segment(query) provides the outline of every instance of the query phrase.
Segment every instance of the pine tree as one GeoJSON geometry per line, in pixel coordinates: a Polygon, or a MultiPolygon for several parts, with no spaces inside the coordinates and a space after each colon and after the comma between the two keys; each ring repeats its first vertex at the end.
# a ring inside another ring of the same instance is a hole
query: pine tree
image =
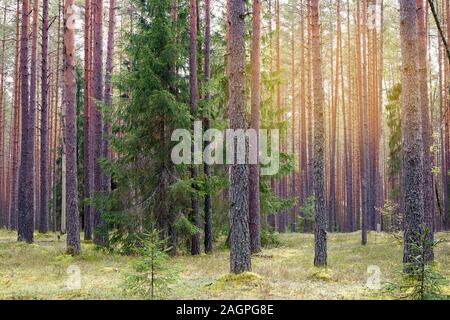
{"type": "MultiPolygon", "coordinates": [[[[190,0],[189,14],[190,18],[189,22],[190,30],[189,62],[190,78],[190,106],[193,119],[195,120],[197,115],[199,90],[198,87],[198,77],[197,44],[197,31],[198,18],[197,0],[190,0]]],[[[200,216],[199,201],[197,192],[196,181],[199,175],[198,168],[194,163],[191,168],[191,173],[193,181],[193,187],[194,191],[192,197],[192,221],[195,226],[199,227],[200,221],[200,216]]],[[[191,251],[192,255],[196,255],[200,254],[200,243],[199,234],[194,234],[192,237],[191,251]]],[[[196,150],[192,149],[193,153],[197,152],[196,150]]]]}
{"type": "MultiPolygon", "coordinates": [[[[93,129],[91,133],[91,144],[93,159],[91,162],[93,166],[90,169],[94,177],[93,182],[92,191],[98,194],[102,193],[102,183],[105,179],[101,166],[100,161],[102,157],[103,145],[103,141],[102,137],[104,125],[101,112],[101,107],[104,100],[103,63],[103,1],[94,1],[93,6],[94,19],[93,22],[94,43],[93,52],[93,77],[94,97],[93,116],[91,120],[93,129]]],[[[96,208],[94,212],[93,229],[94,227],[94,242],[98,245],[102,246],[106,245],[108,241],[107,226],[100,210],[96,208]]]]}
{"type": "Polygon", "coordinates": [[[402,139],[403,143],[402,150],[402,165],[404,189],[405,219],[404,248],[404,264],[414,263],[413,245],[420,245],[420,241],[423,231],[424,216],[423,187],[423,150],[420,107],[419,102],[418,52],[417,48],[418,40],[418,30],[417,7],[415,1],[400,0],[400,27],[402,62],[402,139]]]}
{"type": "Polygon", "coordinates": [[[66,0],[64,10],[64,60],[65,64],[64,69],[64,99],[65,117],[63,122],[64,128],[64,144],[66,160],[66,167],[67,171],[66,175],[67,205],[67,251],[69,254],[76,255],[80,253],[80,233],[78,209],[78,191],[77,168],[77,111],[76,100],[77,90],[76,75],[75,44],[75,26],[76,20],[74,4],[76,0],[66,0]]]}
{"type": "MultiPolygon", "coordinates": [[[[245,0],[238,0],[236,1],[230,1],[230,41],[229,46],[230,50],[229,65],[229,106],[230,128],[235,130],[240,129],[246,130],[247,126],[246,113],[246,69],[245,36],[246,29],[245,22],[245,0]]],[[[251,270],[251,252],[250,247],[248,195],[249,190],[248,169],[248,164],[236,164],[231,165],[230,174],[230,210],[231,228],[230,239],[231,259],[230,264],[232,273],[241,273],[251,270]]]]}
{"type": "Polygon", "coordinates": [[[30,109],[30,101],[29,96],[30,92],[29,79],[30,79],[28,59],[29,51],[29,37],[28,33],[29,23],[29,15],[30,9],[28,0],[22,0],[22,25],[20,55],[20,70],[21,92],[22,125],[21,140],[21,148],[19,182],[18,203],[18,240],[32,243],[34,239],[33,233],[34,229],[34,132],[34,120],[30,117],[35,114],[30,109]]]}
{"type": "Polygon", "coordinates": [[[49,147],[48,138],[49,134],[48,127],[48,105],[49,98],[48,91],[49,81],[48,58],[49,5],[48,0],[43,0],[42,27],[42,54],[41,77],[41,119],[40,162],[40,216],[39,231],[46,234],[49,230],[49,192],[48,188],[49,184],[48,177],[48,162],[48,145],[49,147]]]}
{"type": "Polygon", "coordinates": [[[93,143],[91,135],[92,110],[91,87],[91,75],[92,45],[91,33],[92,29],[92,9],[91,0],[85,0],[85,19],[84,42],[84,118],[83,161],[83,178],[84,182],[83,187],[85,201],[84,210],[84,240],[91,240],[92,238],[93,215],[92,208],[88,203],[88,199],[91,197],[93,176],[92,169],[92,143],[93,143]]]}
{"type": "MultiPolygon", "coordinates": [[[[205,98],[206,102],[210,102],[211,96],[209,86],[211,78],[211,0],[205,0],[205,29],[204,52],[205,57],[204,60],[204,73],[206,89],[205,98]]],[[[212,197],[210,192],[206,191],[204,203],[205,217],[205,224],[204,239],[205,253],[212,253],[212,231],[212,197]]],[[[209,130],[211,120],[209,110],[208,110],[203,122],[205,130],[209,130]]],[[[211,179],[211,167],[205,163],[204,166],[204,172],[207,179],[211,179]]]]}
{"type": "Polygon", "coordinates": [[[323,97],[322,68],[321,34],[320,25],[319,0],[310,0],[311,11],[312,33],[313,80],[314,88],[314,190],[316,211],[315,222],[315,254],[314,265],[318,267],[327,266],[327,227],[325,205],[325,185],[324,158],[325,144],[324,115],[323,97]]]}

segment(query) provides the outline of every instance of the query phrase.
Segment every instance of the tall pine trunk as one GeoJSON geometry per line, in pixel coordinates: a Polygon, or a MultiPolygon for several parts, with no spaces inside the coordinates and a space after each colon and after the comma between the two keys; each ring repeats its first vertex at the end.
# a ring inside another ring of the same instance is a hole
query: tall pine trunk
{"type": "MultiPolygon", "coordinates": [[[[305,70],[306,66],[305,61],[305,17],[303,9],[301,12],[300,33],[300,104],[300,126],[299,124],[300,132],[300,162],[299,169],[300,167],[301,185],[301,189],[300,204],[302,207],[305,203],[308,193],[309,188],[308,183],[308,174],[307,139],[307,128],[306,124],[307,120],[306,87],[306,74],[305,70]]],[[[303,4],[303,0],[301,3],[303,4]]]]}
{"type": "MultiPolygon", "coordinates": [[[[197,44],[197,26],[198,22],[197,9],[197,0],[190,0],[189,14],[190,28],[189,64],[190,76],[189,80],[190,86],[190,102],[191,114],[195,122],[198,106],[198,77],[197,44]]],[[[195,192],[192,196],[191,200],[192,204],[191,220],[196,227],[200,227],[200,220],[199,201],[198,194],[195,192]]],[[[198,233],[193,235],[191,241],[191,251],[192,255],[196,255],[200,254],[200,238],[198,233]]],[[[197,189],[196,185],[199,173],[197,164],[192,164],[191,171],[192,180],[194,180],[193,185],[194,190],[197,189]]],[[[197,152],[197,150],[192,149],[193,153],[197,152]]]]}
{"type": "Polygon", "coordinates": [[[347,40],[348,53],[347,78],[348,89],[347,106],[347,116],[344,111],[344,117],[345,131],[345,141],[346,145],[345,150],[346,174],[346,182],[347,196],[346,200],[347,206],[347,231],[352,232],[356,230],[355,217],[354,212],[353,175],[354,170],[353,167],[353,129],[352,86],[352,76],[351,65],[352,57],[351,53],[350,24],[350,2],[347,0],[347,31],[348,35],[347,40]]]}
{"type": "MultiPolygon", "coordinates": [[[[236,273],[251,271],[251,259],[249,225],[249,205],[248,201],[249,185],[249,172],[248,165],[244,164],[237,164],[236,157],[234,163],[231,167],[230,172],[230,217],[231,221],[230,244],[230,264],[231,272],[236,273]]],[[[236,130],[240,129],[247,130],[246,109],[246,63],[245,40],[246,31],[245,18],[245,0],[230,1],[230,50],[229,91],[230,95],[229,100],[229,104],[230,128],[236,130]]]]}
{"type": "Polygon", "coordinates": [[[30,77],[28,65],[29,45],[29,38],[28,34],[30,9],[28,0],[22,0],[22,27],[21,38],[20,61],[21,98],[22,120],[21,145],[20,170],[19,175],[18,210],[18,241],[24,241],[28,243],[32,243],[34,239],[33,233],[34,231],[34,179],[34,122],[31,118],[30,101],[29,97],[30,91],[29,81],[30,77]]]}
{"type": "Polygon", "coordinates": [[[49,230],[49,195],[48,184],[49,186],[48,177],[48,132],[48,83],[49,79],[48,64],[48,49],[49,9],[48,0],[43,0],[42,27],[42,54],[41,77],[41,120],[40,161],[40,216],[39,231],[46,234],[49,230]]]}
{"type": "MultiPolygon", "coordinates": [[[[104,102],[106,107],[111,108],[112,106],[113,87],[112,82],[112,78],[114,66],[114,59],[115,37],[116,15],[115,0],[110,0],[109,7],[109,19],[108,32],[107,55],[106,65],[105,80],[105,87],[104,102]]],[[[110,126],[108,122],[104,121],[103,129],[102,146],[102,155],[104,159],[110,159],[111,157],[109,148],[109,144],[110,126]]],[[[104,173],[102,176],[102,191],[106,194],[110,193],[111,186],[111,182],[109,177],[104,173]]]]}
{"type": "Polygon", "coordinates": [[[404,263],[412,263],[416,262],[415,257],[417,254],[414,247],[422,245],[421,240],[423,231],[424,217],[423,186],[423,150],[421,120],[421,113],[419,101],[418,50],[418,25],[416,1],[400,0],[400,27],[402,62],[402,166],[404,180],[405,227],[404,238],[404,263]]]}
{"type": "MultiPolygon", "coordinates": [[[[102,192],[103,173],[99,162],[102,156],[103,138],[102,140],[103,124],[102,115],[100,109],[101,104],[104,100],[103,65],[103,1],[93,1],[94,24],[93,27],[94,38],[93,69],[94,105],[92,111],[93,119],[92,117],[91,145],[93,158],[92,165],[90,169],[93,176],[93,184],[91,190],[98,193],[102,192]]],[[[94,240],[95,244],[102,246],[106,245],[108,241],[108,235],[107,226],[98,207],[94,212],[94,219],[93,223],[94,233],[94,240]]]]}
{"type": "Polygon", "coordinates": [[[77,169],[77,101],[76,97],[77,93],[76,72],[75,49],[75,25],[76,21],[74,0],[65,0],[64,39],[64,99],[65,117],[63,122],[64,128],[64,144],[66,159],[66,188],[67,196],[66,200],[67,236],[67,250],[68,254],[76,255],[80,253],[80,233],[78,209],[78,192],[77,169]]]}
{"type": "MultiPolygon", "coordinates": [[[[331,135],[330,139],[331,145],[330,160],[330,185],[328,209],[329,229],[331,231],[336,231],[337,224],[336,217],[336,212],[337,208],[336,203],[336,171],[337,127],[337,114],[339,86],[339,46],[337,46],[336,51],[336,68],[334,69],[336,73],[334,86],[334,94],[332,95],[331,126],[331,135]]],[[[340,0],[338,0],[337,5],[337,28],[339,29],[341,21],[340,14],[340,0]]],[[[338,37],[337,41],[339,44],[340,38],[339,31],[338,32],[338,37]]],[[[333,63],[331,63],[331,67],[333,71],[333,63]]]]}
{"type": "Polygon", "coordinates": [[[361,185],[362,207],[361,221],[362,235],[362,245],[367,245],[367,231],[369,227],[370,197],[370,169],[369,128],[369,123],[368,114],[369,110],[368,91],[368,70],[367,47],[367,28],[368,24],[367,19],[367,0],[364,0],[363,4],[362,25],[361,40],[362,38],[362,56],[361,61],[362,67],[361,80],[361,112],[360,117],[361,123],[361,133],[362,141],[360,162],[361,160],[361,185]]]}
{"type": "Polygon", "coordinates": [[[310,0],[311,11],[312,35],[312,44],[314,104],[314,175],[315,215],[315,251],[314,266],[321,267],[327,265],[327,221],[325,203],[325,174],[324,170],[325,150],[325,141],[324,110],[323,101],[324,95],[323,88],[321,36],[319,0],[310,0]]]}
{"type": "MultiPolygon", "coordinates": [[[[295,29],[294,14],[291,14],[290,18],[291,22],[291,85],[291,111],[292,115],[291,126],[291,152],[295,157],[296,151],[296,117],[297,113],[296,106],[297,101],[296,96],[296,59],[295,55],[296,45],[296,34],[295,29]]],[[[294,199],[298,199],[297,194],[297,186],[296,177],[297,173],[294,169],[290,177],[291,179],[290,183],[291,187],[290,197],[294,199]]],[[[298,201],[296,200],[296,204],[292,207],[290,217],[290,226],[291,232],[296,232],[297,228],[296,223],[296,217],[298,209],[297,207],[298,201]]]]}
{"type": "Polygon", "coordinates": [[[5,30],[6,24],[6,18],[7,8],[5,3],[3,19],[3,29],[2,27],[3,34],[1,43],[1,54],[2,60],[1,64],[0,81],[0,228],[9,228],[9,216],[7,208],[6,193],[6,161],[5,146],[6,128],[5,105],[6,107],[5,98],[5,62],[6,40],[6,34],[5,30]]]}
{"type": "MultiPolygon", "coordinates": [[[[30,141],[30,154],[33,165],[32,164],[33,178],[33,193],[36,188],[35,181],[37,167],[35,166],[36,160],[35,148],[36,144],[36,118],[37,96],[37,57],[38,35],[39,6],[39,0],[33,0],[33,12],[32,35],[31,65],[30,81],[29,114],[29,129],[32,136],[33,141],[30,141]]],[[[39,214],[39,206],[36,205],[35,200],[33,194],[33,199],[34,213],[33,218],[35,222],[35,215],[39,214]]]]}
{"type": "MultiPolygon", "coordinates": [[[[204,46],[205,44],[204,53],[205,57],[204,66],[204,73],[206,89],[206,93],[205,98],[206,102],[209,102],[211,98],[210,92],[208,88],[211,76],[211,5],[211,0],[205,0],[205,39],[204,46]]],[[[205,236],[204,240],[205,252],[207,254],[212,252],[212,200],[211,194],[207,191],[204,202],[205,212],[205,236]]],[[[204,120],[204,128],[206,131],[210,129],[210,116],[209,111],[204,120]]],[[[211,167],[205,163],[204,166],[204,171],[206,178],[211,178],[211,167]]]]}
{"type": "Polygon", "coordinates": [[[84,149],[83,162],[84,198],[86,202],[84,206],[84,240],[92,240],[92,224],[93,214],[91,206],[88,205],[88,200],[91,196],[92,187],[91,183],[92,167],[91,165],[92,161],[92,156],[91,152],[92,148],[91,127],[92,102],[91,95],[91,78],[92,42],[91,38],[92,20],[91,0],[85,0],[85,19],[84,42],[84,130],[83,145],[84,149]]]}
{"type": "Polygon", "coordinates": [[[20,1],[17,1],[16,12],[16,36],[15,53],[14,76],[14,80],[13,121],[13,127],[11,135],[12,143],[12,156],[11,171],[10,175],[11,179],[10,204],[9,220],[11,230],[16,230],[18,226],[18,193],[19,171],[19,137],[20,115],[20,42],[20,1]]]}

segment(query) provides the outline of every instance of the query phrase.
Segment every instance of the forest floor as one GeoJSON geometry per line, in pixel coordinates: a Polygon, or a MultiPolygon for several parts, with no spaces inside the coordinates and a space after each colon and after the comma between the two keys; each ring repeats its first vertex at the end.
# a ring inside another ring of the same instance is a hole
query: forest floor
{"type": "MultiPolygon", "coordinates": [[[[367,286],[368,277],[376,275],[368,271],[369,266],[377,266],[380,271],[381,283],[386,283],[394,280],[400,272],[402,263],[402,244],[391,235],[370,233],[368,246],[364,247],[360,245],[360,232],[351,234],[330,234],[328,243],[329,265],[328,269],[317,269],[313,267],[314,237],[308,234],[291,234],[281,235],[281,244],[278,248],[264,249],[262,253],[253,257],[253,273],[246,277],[227,277],[229,266],[229,253],[225,250],[209,255],[202,255],[198,257],[180,256],[172,259],[169,264],[178,270],[177,280],[171,286],[166,299],[389,299],[393,297],[384,290],[370,290],[367,286]]],[[[97,250],[91,243],[83,243],[83,250],[81,256],[75,258],[64,254],[65,239],[58,240],[56,234],[36,235],[36,243],[32,245],[14,242],[17,234],[0,230],[0,299],[127,299],[123,289],[124,274],[130,270],[130,263],[134,258],[107,253],[97,250]],[[67,281],[70,277],[69,270],[80,270],[81,278],[81,289],[71,289],[67,285],[67,281]]],[[[450,280],[450,242],[446,241],[436,249],[436,267],[446,278],[450,280]]],[[[450,240],[450,233],[439,233],[436,238],[450,240]]],[[[445,294],[450,294],[450,286],[444,288],[445,294]]]]}

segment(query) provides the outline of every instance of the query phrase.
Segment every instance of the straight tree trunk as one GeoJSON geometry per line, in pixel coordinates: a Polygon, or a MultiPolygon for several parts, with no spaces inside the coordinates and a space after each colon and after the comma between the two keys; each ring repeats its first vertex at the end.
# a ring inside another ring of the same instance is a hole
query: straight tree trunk
{"type": "Polygon", "coordinates": [[[307,27],[308,39],[307,62],[307,83],[308,105],[308,171],[308,196],[314,195],[314,183],[313,178],[314,174],[313,143],[313,90],[312,86],[313,82],[312,48],[312,25],[311,0],[307,0],[307,27]]]}
{"type": "MultiPolygon", "coordinates": [[[[29,113],[29,130],[32,135],[31,137],[33,140],[30,145],[30,154],[33,164],[32,170],[33,172],[33,190],[37,189],[36,188],[35,182],[37,165],[36,167],[35,165],[37,162],[35,150],[36,140],[36,118],[37,96],[37,56],[38,36],[39,6],[39,0],[33,0],[33,12],[32,35],[31,66],[30,80],[29,113]]],[[[36,205],[35,198],[35,193],[33,196],[33,203],[34,209],[33,218],[35,222],[35,215],[39,213],[39,206],[36,205]]],[[[33,191],[35,192],[37,196],[37,192],[33,191]]],[[[35,224],[33,221],[33,225],[35,224]]]]}
{"type": "MultiPolygon", "coordinates": [[[[295,55],[296,41],[295,42],[296,36],[294,18],[294,14],[291,14],[291,47],[291,111],[292,115],[291,126],[291,152],[295,157],[296,149],[296,111],[297,113],[296,106],[296,59],[295,55]]],[[[296,215],[298,210],[297,206],[298,202],[297,200],[295,204],[291,210],[290,220],[291,232],[296,232],[297,228],[296,223],[296,215]]],[[[291,190],[290,195],[293,199],[297,199],[296,170],[295,169],[292,173],[290,182],[291,186],[291,190]]]]}
{"type": "MultiPolygon", "coordinates": [[[[60,230],[61,234],[66,234],[67,230],[67,157],[66,155],[65,140],[63,136],[62,146],[61,165],[61,219],[60,230]]],[[[65,109],[66,107],[63,100],[62,111],[62,129],[65,130],[64,125],[64,121],[66,121],[66,114],[65,109]]]]}
{"type": "MultiPolygon", "coordinates": [[[[272,0],[268,0],[268,12],[269,18],[268,17],[269,46],[269,53],[270,57],[269,68],[270,75],[272,75],[274,70],[273,62],[274,62],[273,38],[273,21],[272,4],[272,0]]],[[[274,230],[276,229],[276,215],[274,214],[269,214],[267,217],[267,221],[270,227],[274,230]]],[[[275,196],[276,194],[277,196],[277,185],[274,177],[272,177],[271,180],[271,190],[275,196]]],[[[271,101],[273,101],[273,92],[271,92],[270,97],[271,101]]]]}
{"type": "Polygon", "coordinates": [[[13,146],[12,151],[11,178],[12,182],[10,198],[10,210],[9,214],[10,222],[10,228],[13,230],[17,230],[18,226],[18,195],[19,173],[19,137],[20,115],[20,48],[20,1],[17,1],[16,14],[16,30],[15,53],[14,76],[14,95],[13,108],[14,118],[13,129],[11,134],[13,146]]]}
{"type": "MultiPolygon", "coordinates": [[[[230,266],[231,272],[236,274],[248,271],[251,271],[251,252],[250,247],[248,194],[249,192],[249,172],[248,165],[244,164],[238,164],[235,156],[235,163],[231,165],[230,178],[230,217],[231,221],[230,242],[230,266]]],[[[229,75],[230,109],[230,128],[236,130],[240,129],[247,130],[246,109],[246,63],[245,40],[246,33],[245,16],[245,0],[230,1],[230,65],[229,75]]]]}
{"type": "Polygon", "coordinates": [[[9,214],[7,209],[6,192],[6,171],[7,173],[6,166],[5,141],[6,133],[5,100],[5,66],[6,38],[6,34],[5,30],[6,26],[7,8],[5,3],[3,19],[3,35],[1,43],[1,54],[2,60],[1,64],[0,81],[0,228],[9,228],[9,214]]]}
{"type": "Polygon", "coordinates": [[[362,139],[361,158],[361,184],[362,206],[362,213],[361,218],[362,226],[362,245],[367,245],[367,230],[369,226],[368,219],[370,208],[370,192],[369,179],[370,161],[369,138],[369,129],[368,110],[369,106],[368,101],[368,79],[367,46],[367,0],[364,0],[363,5],[363,10],[362,25],[363,29],[361,33],[362,43],[362,56],[361,60],[362,68],[362,76],[361,97],[362,101],[361,108],[361,135],[362,139]]]}
{"type": "MultiPolygon", "coordinates": [[[[330,140],[331,144],[330,165],[330,183],[329,202],[328,206],[329,228],[330,231],[335,231],[337,226],[336,221],[336,209],[337,211],[336,202],[336,160],[337,126],[337,111],[339,87],[339,46],[337,46],[336,53],[336,66],[335,71],[336,73],[334,93],[332,96],[331,125],[331,135],[330,140]]],[[[340,15],[340,0],[338,0],[337,5],[337,19],[338,29],[340,28],[340,24],[341,20],[340,15]]],[[[340,42],[339,35],[339,30],[338,32],[338,37],[337,41],[340,42]]],[[[331,66],[333,69],[333,65],[331,62],[331,66]]]]}
{"type": "MultiPolygon", "coordinates": [[[[206,91],[205,99],[208,103],[211,98],[210,92],[208,88],[211,76],[211,6],[210,8],[211,0],[205,0],[205,39],[204,46],[205,44],[204,52],[205,56],[204,67],[206,91]]],[[[212,253],[212,199],[211,195],[208,191],[205,196],[204,206],[205,208],[205,236],[204,240],[205,252],[207,254],[212,253]]],[[[204,128],[206,131],[210,129],[210,116],[209,111],[204,120],[204,128]]],[[[205,176],[209,179],[211,176],[211,167],[205,163],[204,166],[204,170],[205,176]]]]}
{"type": "Polygon", "coordinates": [[[259,138],[260,116],[260,105],[261,65],[261,0],[253,0],[253,23],[252,46],[252,59],[251,105],[251,128],[255,130],[257,134],[256,146],[258,163],[250,165],[250,175],[249,180],[250,184],[249,197],[250,225],[251,253],[257,253],[261,251],[260,228],[260,178],[259,155],[259,138]]]}
{"type": "MultiPolygon", "coordinates": [[[[94,23],[93,27],[94,39],[93,66],[93,82],[95,106],[92,111],[93,116],[92,121],[91,143],[93,158],[92,165],[90,169],[94,179],[91,191],[99,193],[102,191],[103,174],[99,161],[102,156],[103,138],[102,140],[103,126],[103,121],[100,106],[104,99],[103,66],[103,1],[94,1],[93,4],[94,23]]],[[[94,210],[94,211],[94,243],[100,246],[106,245],[108,241],[108,235],[107,226],[99,209],[94,210]]]]}
{"type": "MultiPolygon", "coordinates": [[[[347,41],[348,53],[347,76],[348,91],[347,112],[347,123],[344,117],[344,125],[346,122],[345,131],[345,139],[346,145],[345,149],[346,157],[346,170],[347,208],[347,231],[352,232],[356,230],[354,214],[353,178],[353,129],[352,90],[352,82],[351,65],[352,57],[351,53],[350,24],[350,2],[347,0],[347,30],[348,36],[347,41]]],[[[345,116],[345,109],[343,115],[345,116]]]]}
{"type": "Polygon", "coordinates": [[[62,5],[60,0],[58,0],[58,17],[57,40],[56,63],[54,67],[55,77],[55,83],[53,89],[54,98],[53,115],[53,169],[52,189],[53,195],[53,231],[56,232],[57,230],[57,181],[59,178],[58,165],[57,161],[59,152],[58,148],[60,147],[59,134],[60,127],[58,119],[60,96],[59,92],[60,86],[60,81],[61,71],[60,67],[61,55],[61,20],[62,13],[61,13],[64,9],[62,5]]]}
{"type": "MultiPolygon", "coordinates": [[[[275,0],[275,22],[276,26],[275,30],[276,40],[276,70],[277,74],[281,74],[281,30],[280,7],[280,0],[275,0]]],[[[281,85],[281,81],[278,80],[275,87],[276,93],[276,110],[278,114],[278,122],[282,122],[280,117],[282,104],[281,85]]],[[[286,222],[286,213],[284,209],[278,213],[278,232],[283,233],[285,232],[286,222]]],[[[283,175],[278,182],[278,196],[283,199],[285,195],[285,178],[283,175]]],[[[282,133],[281,135],[280,144],[282,153],[284,146],[284,138],[282,133]]]]}
{"type": "MultiPolygon", "coordinates": [[[[116,4],[115,0],[110,0],[109,7],[109,19],[108,32],[107,55],[106,65],[105,80],[105,92],[104,101],[106,107],[111,108],[112,106],[112,97],[113,93],[112,78],[114,66],[114,59],[115,37],[116,15],[116,4]]],[[[102,148],[102,155],[104,159],[110,159],[111,157],[109,148],[109,144],[110,126],[108,122],[104,120],[103,131],[103,135],[102,139],[103,143],[102,148]]],[[[110,178],[106,174],[102,174],[102,190],[106,195],[110,192],[111,187],[111,183],[110,178]]]]}
{"type": "Polygon", "coordinates": [[[40,216],[39,231],[46,234],[49,230],[49,211],[48,168],[48,132],[48,81],[49,77],[48,62],[48,44],[49,14],[49,7],[48,0],[43,0],[42,31],[42,54],[41,77],[41,126],[40,155],[40,216]]]}
{"type": "Polygon", "coordinates": [[[322,69],[321,34],[320,19],[319,0],[310,0],[311,9],[312,35],[313,78],[314,88],[314,182],[315,204],[315,254],[314,265],[318,267],[327,266],[327,222],[325,206],[325,174],[324,170],[325,150],[324,110],[323,101],[324,91],[323,93],[322,69]]]}
{"type": "Polygon", "coordinates": [[[34,239],[34,179],[34,121],[32,121],[31,116],[33,113],[30,109],[30,101],[29,97],[30,91],[29,80],[30,78],[28,66],[29,45],[28,43],[29,39],[28,34],[30,9],[28,0],[22,0],[22,26],[20,55],[21,95],[22,121],[21,151],[19,181],[18,206],[18,241],[24,241],[28,243],[32,243],[34,239]]]}
{"type": "MultiPolygon", "coordinates": [[[[189,64],[190,76],[189,80],[190,84],[190,106],[193,119],[195,120],[198,107],[198,78],[197,44],[197,25],[198,21],[197,12],[197,0],[190,0],[189,14],[190,28],[189,64]]],[[[199,198],[197,193],[192,195],[192,207],[191,218],[193,223],[196,227],[200,226],[199,198]]],[[[191,255],[200,255],[200,238],[199,234],[192,235],[191,244],[191,255]]],[[[192,163],[191,171],[191,175],[194,182],[193,183],[194,190],[196,190],[196,181],[199,175],[198,168],[199,167],[192,163]]],[[[193,148],[193,153],[196,152],[193,148]]]]}
{"type": "Polygon", "coordinates": [[[400,27],[402,62],[402,142],[403,140],[402,166],[404,181],[405,224],[404,243],[404,263],[414,263],[416,254],[414,247],[415,245],[420,246],[423,232],[424,217],[423,186],[423,150],[421,122],[421,112],[419,102],[418,49],[418,25],[416,1],[400,0],[400,27]]]}
{"type": "Polygon", "coordinates": [[[88,205],[87,201],[91,196],[91,192],[92,188],[91,183],[91,175],[93,174],[91,165],[92,161],[92,155],[90,151],[92,150],[91,127],[92,102],[91,95],[91,80],[92,40],[90,36],[92,27],[92,11],[91,0],[85,0],[85,19],[84,42],[84,121],[84,135],[83,139],[84,145],[84,151],[83,166],[84,170],[83,174],[84,186],[84,197],[85,201],[84,208],[84,240],[92,240],[92,224],[93,212],[91,206],[88,205]]]}
{"type": "Polygon", "coordinates": [[[78,255],[80,252],[80,232],[78,210],[78,192],[77,169],[77,108],[76,99],[77,91],[76,76],[75,45],[75,26],[76,20],[74,0],[65,0],[64,47],[65,62],[64,71],[64,96],[65,104],[64,133],[64,144],[66,159],[66,167],[67,171],[66,176],[67,204],[67,253],[73,255],[78,255]]]}
{"type": "MultiPolygon", "coordinates": [[[[308,159],[306,123],[307,121],[306,87],[305,88],[306,78],[305,49],[305,32],[304,13],[302,9],[301,13],[300,50],[300,72],[301,76],[300,87],[301,85],[300,92],[300,129],[300,159],[301,191],[301,195],[300,204],[303,206],[305,203],[308,193],[309,188],[308,183],[308,159]]],[[[304,1],[301,1],[302,6],[304,1]]]]}

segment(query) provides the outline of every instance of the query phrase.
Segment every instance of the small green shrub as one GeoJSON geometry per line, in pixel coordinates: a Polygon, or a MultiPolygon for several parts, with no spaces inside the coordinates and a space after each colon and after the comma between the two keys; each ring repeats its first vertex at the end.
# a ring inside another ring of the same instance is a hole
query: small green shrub
{"type": "Polygon", "coordinates": [[[433,262],[427,261],[426,257],[428,248],[434,248],[442,242],[440,241],[432,241],[428,240],[429,231],[426,228],[418,244],[413,243],[414,260],[411,263],[405,264],[397,283],[389,283],[386,288],[386,290],[392,293],[399,299],[420,300],[446,300],[450,297],[444,294],[443,293],[443,286],[447,285],[448,282],[446,278],[436,270],[433,262]]]}
{"type": "Polygon", "coordinates": [[[278,247],[281,245],[281,240],[279,234],[271,229],[263,228],[262,228],[260,233],[261,239],[261,246],[265,248],[269,248],[278,247]]]}
{"type": "Polygon", "coordinates": [[[301,216],[299,219],[299,226],[300,230],[308,231],[309,230],[313,230],[314,223],[315,219],[315,196],[311,196],[306,199],[306,200],[305,204],[300,208],[301,216]]]}
{"type": "Polygon", "coordinates": [[[136,250],[141,257],[133,261],[131,265],[132,272],[125,274],[124,288],[126,293],[148,299],[152,299],[165,296],[168,293],[170,284],[175,281],[175,271],[173,266],[169,265],[169,259],[168,252],[171,248],[165,248],[165,241],[159,239],[159,231],[153,230],[150,234],[140,239],[142,246],[136,250]]]}

